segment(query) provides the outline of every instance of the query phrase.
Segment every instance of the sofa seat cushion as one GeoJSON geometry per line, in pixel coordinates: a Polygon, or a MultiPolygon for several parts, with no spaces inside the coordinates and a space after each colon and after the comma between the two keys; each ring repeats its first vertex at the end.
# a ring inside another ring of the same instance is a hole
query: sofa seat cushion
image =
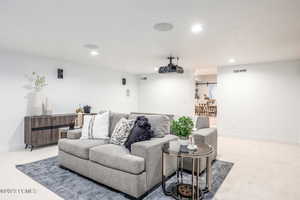
{"type": "Polygon", "coordinates": [[[61,150],[70,154],[74,155],[83,159],[89,159],[89,149],[93,147],[101,145],[109,143],[108,142],[108,140],[98,139],[100,140],[80,139],[75,139],[77,140],[69,139],[60,139],[58,143],[59,150],[61,150]]]}
{"type": "Polygon", "coordinates": [[[145,163],[144,158],[133,155],[123,146],[112,144],[108,144],[99,146],[90,149],[90,160],[97,163],[101,164],[101,165],[115,169],[133,174],[141,174],[145,169],[145,163]]]}

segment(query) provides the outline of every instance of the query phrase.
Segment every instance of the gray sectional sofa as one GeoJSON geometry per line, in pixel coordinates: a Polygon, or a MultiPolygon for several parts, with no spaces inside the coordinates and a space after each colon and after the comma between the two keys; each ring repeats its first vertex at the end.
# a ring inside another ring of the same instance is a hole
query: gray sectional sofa
{"type": "MultiPolygon", "coordinates": [[[[123,146],[113,144],[109,144],[109,140],[100,140],[78,139],[82,136],[80,130],[68,131],[68,135],[66,139],[60,139],[58,145],[59,149],[58,158],[61,166],[69,169],[89,178],[136,198],[139,198],[161,182],[162,153],[161,148],[164,144],[178,139],[177,137],[168,133],[162,137],[158,138],[153,138],[148,141],[138,142],[133,144],[130,152],[123,146]]],[[[199,130],[193,134],[197,135],[195,139],[198,142],[209,142],[216,147],[216,130],[214,130],[203,128],[203,131],[199,130]],[[208,132],[215,132],[215,133],[204,136],[208,132]]],[[[119,113],[111,113],[110,120],[110,135],[111,135],[117,122],[123,117],[127,118],[131,118],[137,114],[131,114],[131,115],[119,113]]],[[[166,161],[165,165],[167,166],[166,174],[170,175],[175,172],[177,166],[176,159],[169,157],[166,161]]],[[[151,125],[154,126],[161,127],[162,124],[158,121],[151,125]]],[[[169,123],[166,125],[170,126],[170,122],[163,121],[162,123],[169,123]]]]}

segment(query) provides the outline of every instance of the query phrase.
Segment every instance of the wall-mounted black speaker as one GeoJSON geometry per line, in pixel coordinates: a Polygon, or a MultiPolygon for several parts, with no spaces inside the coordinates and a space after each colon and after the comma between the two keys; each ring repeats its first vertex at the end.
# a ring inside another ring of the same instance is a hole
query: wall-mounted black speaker
{"type": "Polygon", "coordinates": [[[126,78],[122,78],[122,85],[126,85],[126,78]]]}
{"type": "Polygon", "coordinates": [[[63,79],[63,69],[58,69],[57,72],[57,78],[59,79],[63,79]]]}

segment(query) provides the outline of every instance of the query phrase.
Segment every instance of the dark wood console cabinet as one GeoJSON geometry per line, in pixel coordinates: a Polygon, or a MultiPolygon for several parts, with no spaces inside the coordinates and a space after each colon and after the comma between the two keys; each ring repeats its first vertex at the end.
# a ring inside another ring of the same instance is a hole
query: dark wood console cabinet
{"type": "Polygon", "coordinates": [[[54,144],[58,143],[59,133],[58,134],[58,129],[62,127],[67,127],[72,121],[76,119],[77,115],[75,114],[62,114],[58,115],[54,115],[34,116],[27,116],[25,117],[24,128],[24,132],[25,148],[30,147],[32,151],[33,147],[41,146],[50,144],[54,144]]]}

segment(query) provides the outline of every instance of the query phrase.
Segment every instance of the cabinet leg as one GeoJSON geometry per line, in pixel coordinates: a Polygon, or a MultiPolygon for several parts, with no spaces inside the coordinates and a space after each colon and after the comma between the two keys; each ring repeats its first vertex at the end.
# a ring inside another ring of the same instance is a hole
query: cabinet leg
{"type": "Polygon", "coordinates": [[[25,149],[29,148],[28,147],[28,144],[25,144],[25,149]]]}
{"type": "Polygon", "coordinates": [[[32,144],[30,150],[31,151],[32,151],[34,147],[33,146],[32,144]]]}

